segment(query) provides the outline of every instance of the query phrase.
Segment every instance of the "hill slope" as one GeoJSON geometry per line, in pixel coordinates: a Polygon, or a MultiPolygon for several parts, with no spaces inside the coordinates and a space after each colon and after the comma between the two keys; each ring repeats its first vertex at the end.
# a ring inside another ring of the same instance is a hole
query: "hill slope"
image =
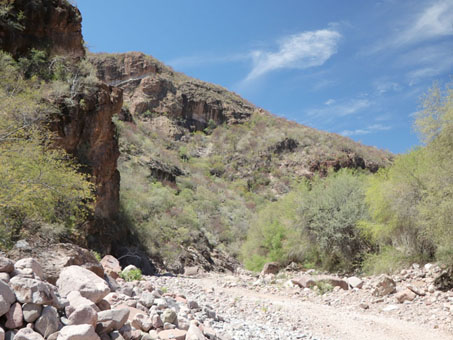
{"type": "Polygon", "coordinates": [[[225,250],[236,256],[255,212],[266,202],[275,200],[287,193],[299,182],[318,173],[326,174],[329,168],[357,168],[373,172],[390,162],[392,155],[372,147],[367,147],[339,135],[320,131],[277,117],[257,107],[222,87],[191,78],[175,71],[153,58],[137,52],[122,54],[95,54],[88,57],[95,66],[100,80],[123,89],[125,105],[116,122],[119,129],[121,155],[119,161],[121,176],[121,201],[123,209],[123,223],[127,223],[145,244],[147,248],[169,268],[179,271],[185,266],[200,263],[208,270],[227,266],[218,250],[225,250]]]}

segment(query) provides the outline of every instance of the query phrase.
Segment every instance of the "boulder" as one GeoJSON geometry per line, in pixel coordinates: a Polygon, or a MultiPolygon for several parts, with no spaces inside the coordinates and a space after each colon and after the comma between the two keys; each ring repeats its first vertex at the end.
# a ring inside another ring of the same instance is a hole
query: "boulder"
{"type": "Polygon", "coordinates": [[[144,291],[141,295],[139,301],[142,304],[146,307],[149,308],[154,304],[155,297],[152,293],[148,291],[144,291]]]}
{"type": "Polygon", "coordinates": [[[94,327],[96,326],[98,318],[98,314],[96,310],[92,307],[89,305],[80,305],[73,311],[72,312],[68,318],[68,325],[75,325],[88,324],[93,326],[94,327]]]}
{"type": "Polygon", "coordinates": [[[24,258],[17,261],[14,266],[15,270],[19,272],[26,271],[27,269],[32,271],[33,277],[34,278],[35,278],[43,280],[44,276],[42,268],[40,264],[36,259],[32,258],[24,258]]]}
{"type": "Polygon", "coordinates": [[[158,339],[161,340],[185,340],[187,332],[187,331],[182,330],[178,329],[174,329],[170,330],[164,330],[158,333],[158,339]]]}
{"type": "Polygon", "coordinates": [[[9,283],[15,294],[18,301],[22,303],[31,303],[43,305],[52,305],[57,303],[57,299],[54,293],[55,287],[47,283],[40,280],[16,276],[11,279],[9,283]]]}
{"type": "Polygon", "coordinates": [[[9,329],[14,329],[21,328],[23,325],[23,315],[22,308],[21,304],[20,304],[16,302],[16,303],[12,305],[10,309],[6,314],[6,318],[7,320],[5,324],[5,327],[9,329]]]}
{"type": "Polygon", "coordinates": [[[45,306],[40,317],[36,320],[35,325],[35,330],[41,334],[45,338],[54,333],[58,331],[61,325],[58,313],[55,307],[49,306],[45,306]]]}
{"type": "Polygon", "coordinates": [[[57,338],[57,340],[100,340],[99,336],[97,335],[93,326],[89,325],[69,325],[71,326],[66,326],[61,329],[57,338]]]}
{"type": "Polygon", "coordinates": [[[4,332],[3,328],[0,327],[0,340],[5,340],[5,330],[4,332]]]}
{"type": "Polygon", "coordinates": [[[278,273],[280,269],[280,265],[276,262],[271,262],[265,264],[261,272],[261,275],[273,274],[277,274],[278,273]]]}
{"type": "Polygon", "coordinates": [[[31,303],[27,303],[22,306],[24,320],[28,323],[32,323],[36,321],[40,316],[42,311],[42,305],[35,304],[31,303]]]}
{"type": "Polygon", "coordinates": [[[161,328],[163,327],[163,323],[161,317],[157,314],[155,314],[151,316],[152,322],[152,324],[155,329],[161,328]]]}
{"type": "Polygon", "coordinates": [[[0,281],[0,316],[4,315],[5,314],[9,311],[11,304],[15,302],[16,298],[14,293],[11,289],[4,281],[0,281]]]}
{"type": "Polygon", "coordinates": [[[69,293],[67,297],[69,304],[65,309],[66,315],[68,317],[71,315],[74,310],[82,306],[88,306],[92,308],[97,312],[99,311],[99,310],[96,304],[90,300],[82,296],[79,291],[74,291],[70,293],[69,293]]]}
{"type": "Polygon", "coordinates": [[[354,277],[350,277],[346,280],[349,285],[353,288],[357,288],[361,289],[363,286],[364,282],[360,278],[353,276],[354,277]]]}
{"type": "Polygon", "coordinates": [[[404,290],[399,292],[395,294],[395,296],[396,300],[400,303],[402,303],[406,301],[412,301],[415,299],[416,295],[415,293],[408,289],[406,289],[404,290]]]}
{"type": "Polygon", "coordinates": [[[198,275],[201,271],[201,269],[197,266],[188,266],[184,268],[184,275],[187,276],[194,276],[198,275]]]}
{"type": "Polygon", "coordinates": [[[96,328],[97,333],[101,334],[105,333],[109,333],[113,331],[113,330],[117,330],[121,329],[128,320],[129,316],[130,316],[130,312],[129,308],[121,308],[119,309],[115,309],[104,311],[98,313],[98,318],[96,328]]]}
{"type": "Polygon", "coordinates": [[[349,288],[349,284],[344,280],[338,277],[330,275],[318,275],[316,276],[315,277],[315,281],[318,282],[322,282],[327,283],[334,287],[339,287],[344,290],[348,290],[349,288]]]}
{"type": "Polygon", "coordinates": [[[91,271],[79,266],[70,266],[64,268],[61,272],[58,280],[57,281],[57,286],[60,294],[65,297],[72,291],[79,291],[82,296],[96,303],[106,296],[111,291],[105,281],[91,271]]]}
{"type": "Polygon", "coordinates": [[[81,266],[93,272],[97,275],[102,278],[104,274],[102,266],[91,251],[85,249],[73,244],[65,243],[58,243],[60,244],[55,244],[43,246],[34,245],[31,249],[32,250],[24,251],[20,249],[15,249],[9,253],[13,258],[19,259],[31,255],[35,260],[41,264],[43,274],[45,280],[52,284],[55,284],[63,268],[73,265],[81,266]]]}
{"type": "Polygon", "coordinates": [[[396,284],[393,279],[386,275],[381,275],[378,279],[378,281],[374,290],[373,293],[374,296],[382,297],[393,293],[396,292],[396,284]]]}
{"type": "Polygon", "coordinates": [[[14,262],[6,257],[0,256],[0,272],[3,273],[11,273],[14,269],[14,262]]]}
{"type": "Polygon", "coordinates": [[[117,279],[122,270],[121,266],[119,262],[116,258],[111,255],[107,255],[103,257],[103,258],[100,262],[104,270],[104,273],[110,276],[114,279],[117,279]]]}
{"type": "Polygon", "coordinates": [[[19,330],[14,337],[14,340],[44,340],[44,338],[38,333],[34,331],[30,328],[23,328],[19,330]]]}

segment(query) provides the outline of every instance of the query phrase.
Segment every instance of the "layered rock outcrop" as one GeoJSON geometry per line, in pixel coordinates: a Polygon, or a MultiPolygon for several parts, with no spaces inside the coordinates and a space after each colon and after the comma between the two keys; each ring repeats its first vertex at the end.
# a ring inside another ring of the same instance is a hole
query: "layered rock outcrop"
{"type": "Polygon", "coordinates": [[[219,86],[194,79],[177,72],[150,56],[137,52],[131,52],[123,54],[97,54],[89,55],[89,60],[96,66],[98,77],[107,83],[122,88],[124,92],[124,100],[133,115],[141,116],[145,115],[165,115],[179,121],[180,124],[192,131],[203,130],[210,124],[218,125],[224,123],[233,124],[245,122],[257,109],[255,106],[233,93],[219,86]]]}
{"type": "MultiPolygon", "coordinates": [[[[73,6],[66,0],[14,0],[7,15],[0,17],[0,48],[12,54],[13,56],[18,57],[25,55],[33,48],[47,51],[51,55],[69,55],[75,57],[83,57],[85,53],[83,42],[81,27],[81,23],[82,19],[79,10],[73,6]]],[[[1,6],[8,6],[7,2],[1,6]]]]}

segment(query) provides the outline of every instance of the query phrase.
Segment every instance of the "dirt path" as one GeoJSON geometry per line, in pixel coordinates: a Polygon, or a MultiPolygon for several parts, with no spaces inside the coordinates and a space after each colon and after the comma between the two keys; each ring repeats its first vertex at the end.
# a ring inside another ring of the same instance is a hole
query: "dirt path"
{"type": "Polygon", "coordinates": [[[296,298],[281,295],[260,293],[247,288],[237,287],[222,287],[222,276],[191,279],[193,283],[206,291],[210,291],[216,301],[223,297],[235,301],[235,309],[233,313],[246,322],[268,321],[270,315],[277,313],[280,322],[276,323],[275,327],[282,325],[292,325],[292,330],[307,329],[316,337],[343,340],[362,340],[366,339],[383,340],[395,339],[420,340],[449,340],[453,339],[453,334],[448,334],[442,330],[434,329],[425,325],[420,325],[390,317],[352,310],[351,306],[333,307],[300,300],[296,298]]]}

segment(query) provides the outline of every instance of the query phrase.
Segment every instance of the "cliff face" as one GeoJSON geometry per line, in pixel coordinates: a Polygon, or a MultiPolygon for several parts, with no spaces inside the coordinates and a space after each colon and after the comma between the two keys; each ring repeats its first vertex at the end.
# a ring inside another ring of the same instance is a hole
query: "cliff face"
{"type": "Polygon", "coordinates": [[[152,57],[136,52],[121,54],[104,54],[90,55],[89,59],[97,68],[99,78],[109,84],[122,88],[124,92],[124,100],[133,115],[140,115],[148,113],[166,116],[179,121],[182,126],[191,130],[202,130],[207,127],[209,123],[218,125],[224,123],[235,124],[244,122],[257,110],[255,106],[233,93],[219,86],[194,79],[174,71],[152,57]]]}
{"type": "Polygon", "coordinates": [[[0,47],[14,56],[19,57],[27,54],[30,49],[34,48],[48,51],[49,55],[69,55],[75,57],[83,57],[85,54],[81,29],[81,23],[82,19],[79,10],[73,6],[66,0],[15,0],[7,15],[0,18],[0,47]]]}
{"type": "MultiPolygon", "coordinates": [[[[54,119],[51,126],[59,136],[57,143],[76,157],[83,166],[85,171],[91,175],[96,185],[96,204],[93,218],[86,226],[85,242],[89,244],[99,243],[102,248],[108,249],[113,238],[107,229],[118,213],[119,205],[119,187],[120,177],[117,168],[119,153],[115,127],[112,121],[112,116],[119,113],[123,104],[121,89],[100,83],[95,86],[83,89],[69,98],[62,97],[55,101],[60,113],[54,119]]],[[[81,30],[81,16],[79,10],[64,0],[16,0],[7,8],[7,15],[0,17],[0,49],[8,52],[17,58],[26,57],[32,48],[48,51],[48,56],[60,55],[74,59],[74,63],[85,55],[81,30]]],[[[9,4],[0,3],[1,7],[9,4]]]]}

